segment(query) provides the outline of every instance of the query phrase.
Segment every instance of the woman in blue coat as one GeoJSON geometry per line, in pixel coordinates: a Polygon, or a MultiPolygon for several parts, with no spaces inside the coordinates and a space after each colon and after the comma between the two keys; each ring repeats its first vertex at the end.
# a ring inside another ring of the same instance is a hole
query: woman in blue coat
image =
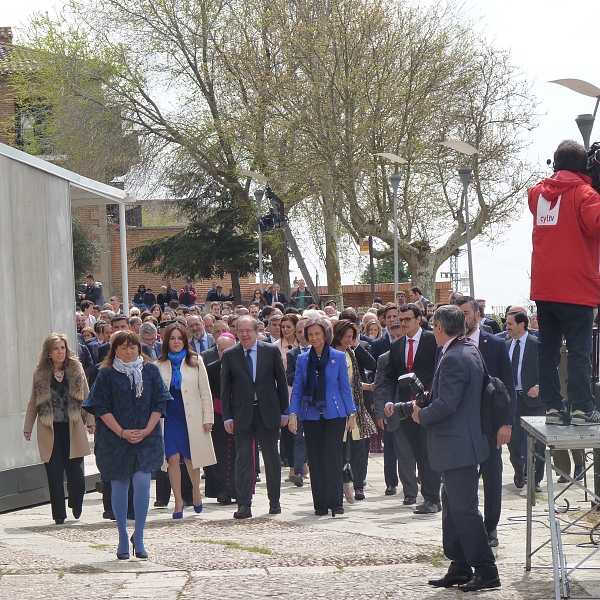
{"type": "Polygon", "coordinates": [[[148,357],[142,356],[140,339],[133,331],[120,331],[112,336],[109,354],[103,363],[90,393],[83,405],[84,409],[95,416],[97,425],[95,451],[97,465],[103,480],[112,482],[112,504],[119,532],[118,559],[129,559],[129,540],[127,530],[128,488],[132,480],[134,493],[135,528],[131,540],[133,551],[138,558],[148,558],[143,539],[144,529],[149,506],[151,473],[161,468],[164,458],[164,444],[159,419],[166,414],[166,404],[172,400],[156,365],[149,361],[148,357]]]}
{"type": "Polygon", "coordinates": [[[298,420],[303,421],[308,461],[311,471],[311,488],[315,514],[321,516],[326,515],[330,509],[333,516],[344,513],[343,504],[343,435],[345,429],[354,430],[356,408],[353,402],[345,354],[332,348],[333,330],[328,318],[317,317],[308,321],[304,329],[304,336],[311,346],[309,351],[298,355],[290,405],[289,428],[292,433],[296,433],[298,420]]]}

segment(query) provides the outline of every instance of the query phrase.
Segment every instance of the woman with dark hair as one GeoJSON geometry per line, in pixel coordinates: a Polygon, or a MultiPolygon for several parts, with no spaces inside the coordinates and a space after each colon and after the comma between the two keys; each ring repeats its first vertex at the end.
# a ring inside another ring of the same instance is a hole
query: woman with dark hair
{"type": "Polygon", "coordinates": [[[132,331],[125,330],[113,334],[109,353],[103,362],[95,382],[83,408],[96,417],[98,426],[95,448],[96,461],[102,480],[111,481],[112,507],[119,531],[118,560],[129,559],[129,540],[137,558],[148,558],[143,539],[145,524],[149,507],[151,473],[161,468],[164,458],[164,445],[159,419],[166,414],[166,407],[171,398],[156,365],[143,355],[139,337],[132,331]],[[132,536],[128,539],[127,524],[128,494],[130,479],[133,483],[134,495],[135,528],[132,536]]]}
{"type": "Polygon", "coordinates": [[[288,425],[291,432],[297,433],[297,420],[303,421],[308,461],[311,471],[311,488],[316,515],[326,515],[330,509],[333,516],[344,513],[343,502],[343,460],[342,447],[344,430],[354,430],[356,407],[353,402],[345,354],[332,348],[333,332],[331,324],[327,318],[317,317],[307,321],[304,330],[304,336],[311,346],[311,350],[298,356],[291,399],[288,425]]]}
{"type": "Polygon", "coordinates": [[[141,284],[138,289],[132,301],[133,305],[139,308],[144,308],[144,297],[146,294],[146,289],[145,285],[141,284]]]}
{"type": "MultiPolygon", "coordinates": [[[[46,338],[34,372],[32,392],[27,408],[24,424],[24,438],[31,442],[31,432],[37,418],[37,438],[40,457],[46,467],[53,520],[58,525],[63,524],[66,518],[64,487],[64,473],[67,477],[68,503],[75,519],[79,519],[82,509],[85,486],[83,466],[83,457],[91,453],[81,415],[81,407],[88,393],[88,386],[84,370],[75,353],[69,348],[67,337],[63,334],[53,333],[46,338]]],[[[93,418],[88,429],[93,432],[93,418]]]]}
{"type": "Polygon", "coordinates": [[[216,463],[211,434],[214,421],[212,397],[205,365],[189,344],[187,330],[183,324],[176,322],[166,328],[162,337],[162,353],[157,362],[163,380],[174,400],[167,406],[164,436],[169,478],[175,499],[174,520],[183,518],[185,503],[182,498],[180,461],[182,457],[186,464],[193,488],[193,506],[196,513],[202,513],[203,507],[200,486],[200,467],[212,465],[216,463]]]}
{"type": "Polygon", "coordinates": [[[151,306],[150,311],[151,315],[158,321],[160,321],[162,316],[163,311],[160,305],[158,303],[151,306]]]}
{"type": "Polygon", "coordinates": [[[261,289],[255,289],[253,293],[253,298],[252,296],[251,302],[255,302],[258,303],[261,308],[266,305],[266,302],[260,290],[261,289]]]}
{"type": "Polygon", "coordinates": [[[365,406],[363,392],[364,364],[358,362],[356,353],[366,353],[371,360],[371,366],[376,365],[374,359],[358,344],[358,326],[350,320],[343,319],[333,325],[333,347],[337,350],[344,352],[354,403],[357,408],[356,415],[356,426],[352,429],[350,437],[346,436],[345,444],[351,444],[351,456],[350,461],[354,478],[354,497],[349,483],[343,485],[347,501],[352,502],[365,499],[363,485],[366,478],[368,459],[368,447],[363,440],[369,439],[376,431],[376,427],[365,406]]]}
{"type": "MultiPolygon", "coordinates": [[[[274,343],[280,351],[283,360],[284,368],[287,372],[287,352],[291,351],[299,344],[295,334],[298,317],[294,314],[285,314],[280,321],[280,333],[281,337],[274,343]]],[[[281,439],[285,452],[285,457],[289,466],[289,473],[285,481],[303,485],[302,473],[298,473],[299,477],[295,477],[294,462],[294,452],[295,436],[290,431],[287,425],[281,428],[281,439]]],[[[293,389],[289,386],[289,395],[293,389]]]]}

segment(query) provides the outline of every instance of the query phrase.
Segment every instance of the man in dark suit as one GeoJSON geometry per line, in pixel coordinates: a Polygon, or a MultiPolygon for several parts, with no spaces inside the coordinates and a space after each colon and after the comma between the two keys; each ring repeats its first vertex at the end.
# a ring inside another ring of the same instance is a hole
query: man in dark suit
{"type": "Polygon", "coordinates": [[[500,519],[502,499],[502,476],[503,466],[501,452],[502,445],[507,444],[510,440],[516,412],[516,395],[511,365],[506,345],[501,339],[482,330],[478,327],[479,319],[479,310],[476,300],[469,296],[464,296],[456,300],[456,305],[464,312],[466,321],[466,336],[478,347],[490,375],[501,379],[513,400],[511,412],[495,438],[488,438],[489,448],[489,458],[480,464],[480,468],[484,486],[484,521],[490,544],[494,547],[498,546],[497,527],[500,519]]]}
{"type": "Polygon", "coordinates": [[[149,322],[145,322],[140,327],[140,337],[143,343],[147,345],[149,349],[149,355],[151,359],[156,360],[162,355],[162,342],[157,340],[157,330],[153,323],[149,322]]]}
{"type": "MultiPolygon", "coordinates": [[[[400,415],[395,412],[394,405],[398,388],[398,377],[413,372],[419,379],[426,390],[430,387],[434,375],[437,345],[434,334],[421,328],[422,313],[416,304],[410,303],[401,307],[399,320],[404,335],[391,346],[387,372],[381,383],[384,388],[385,406],[384,410],[387,420],[388,430],[393,432],[396,453],[399,463],[400,478],[403,484],[405,496],[416,498],[417,486],[414,464],[416,459],[421,483],[421,493],[425,501],[414,509],[416,514],[433,514],[440,511],[440,474],[432,470],[428,459],[427,442],[425,429],[411,419],[400,420],[400,415]],[[405,459],[407,443],[413,457],[408,465],[405,459]],[[413,487],[407,489],[403,475],[409,469],[408,485],[413,487]]],[[[402,386],[399,390],[399,402],[409,402],[411,398],[410,389],[402,386]]]]}
{"type": "Polygon", "coordinates": [[[442,501],[443,552],[452,561],[447,574],[441,579],[428,581],[434,587],[450,587],[457,584],[462,592],[501,587],[494,556],[489,544],[484,524],[478,509],[478,465],[485,461],[489,453],[489,445],[482,430],[480,409],[484,370],[480,355],[473,344],[461,338],[465,331],[465,315],[458,306],[440,306],[433,316],[433,330],[437,343],[442,349],[432,388],[429,405],[421,410],[415,403],[412,418],[426,428],[430,462],[433,469],[441,472],[443,482],[442,501]]]}
{"type": "Polygon", "coordinates": [[[278,449],[280,427],[286,425],[289,402],[287,381],[282,359],[278,347],[257,340],[259,323],[247,315],[238,319],[237,332],[241,343],[223,352],[221,376],[221,398],[224,424],[227,432],[234,435],[237,453],[236,464],[236,482],[238,509],[233,517],[238,519],[251,517],[252,490],[254,457],[254,438],[259,442],[262,451],[267,480],[267,488],[270,505],[269,514],[280,514],[281,464],[278,449]]]}
{"type": "Polygon", "coordinates": [[[281,292],[279,284],[274,284],[268,287],[266,291],[263,294],[267,305],[272,306],[276,303],[280,303],[284,305],[284,308],[288,303],[286,296],[281,292]]]}
{"type": "MultiPolygon", "coordinates": [[[[124,315],[115,315],[111,321],[111,334],[106,334],[106,327],[104,331],[106,343],[99,345],[98,350],[98,363],[102,363],[104,359],[108,356],[110,349],[110,340],[113,334],[122,331],[129,330],[129,318],[124,315]]],[[[150,349],[146,344],[142,342],[141,345],[143,354],[151,355],[150,349]]]]}
{"type": "MultiPolygon", "coordinates": [[[[517,397],[516,416],[511,438],[508,445],[511,463],[514,469],[514,483],[517,488],[522,489],[525,483],[525,465],[523,451],[525,432],[520,423],[520,416],[545,416],[545,407],[539,396],[538,373],[537,361],[538,357],[538,338],[528,333],[528,316],[522,313],[509,313],[506,322],[506,328],[509,336],[506,341],[513,372],[517,397]]],[[[544,460],[539,457],[536,461],[535,474],[535,484],[537,493],[542,491],[540,485],[544,472],[544,460]]],[[[536,450],[538,454],[544,456],[544,445],[540,442],[536,442],[536,450]]]]}
{"type": "Polygon", "coordinates": [[[201,317],[197,315],[192,315],[187,317],[187,327],[189,338],[189,342],[193,349],[199,354],[215,346],[216,344],[214,337],[206,332],[201,317]]]}
{"type": "Polygon", "coordinates": [[[386,328],[382,333],[381,337],[373,341],[368,350],[376,361],[383,353],[390,351],[391,343],[389,331],[389,326],[398,320],[399,316],[399,311],[398,307],[392,305],[386,307],[384,310],[384,316],[386,328]]]}

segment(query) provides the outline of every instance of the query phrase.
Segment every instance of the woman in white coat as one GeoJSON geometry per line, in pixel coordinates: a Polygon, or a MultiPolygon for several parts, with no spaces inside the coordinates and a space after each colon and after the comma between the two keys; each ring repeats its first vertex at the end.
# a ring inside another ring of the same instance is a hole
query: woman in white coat
{"type": "Polygon", "coordinates": [[[208,466],[216,463],[211,434],[214,418],[212,398],[208,378],[204,364],[188,343],[187,327],[177,322],[168,327],[163,334],[162,354],[157,362],[161,375],[173,398],[167,409],[164,436],[169,478],[175,499],[174,519],[182,518],[185,505],[181,491],[181,480],[180,461],[183,456],[193,487],[193,505],[196,513],[202,512],[203,507],[200,489],[200,467],[208,466]]]}

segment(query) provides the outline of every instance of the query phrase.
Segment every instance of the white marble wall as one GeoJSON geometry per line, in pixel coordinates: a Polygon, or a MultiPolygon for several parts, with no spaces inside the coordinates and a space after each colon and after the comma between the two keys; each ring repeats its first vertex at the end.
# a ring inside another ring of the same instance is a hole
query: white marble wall
{"type": "Polygon", "coordinates": [[[0,311],[0,330],[2,334],[2,348],[0,352],[0,471],[39,463],[36,438],[32,435],[32,442],[25,442],[22,434],[24,415],[31,390],[32,374],[45,337],[52,332],[66,333],[71,346],[76,349],[74,309],[74,293],[70,199],[68,182],[6,157],[0,155],[0,295],[2,299],[0,311]]]}

